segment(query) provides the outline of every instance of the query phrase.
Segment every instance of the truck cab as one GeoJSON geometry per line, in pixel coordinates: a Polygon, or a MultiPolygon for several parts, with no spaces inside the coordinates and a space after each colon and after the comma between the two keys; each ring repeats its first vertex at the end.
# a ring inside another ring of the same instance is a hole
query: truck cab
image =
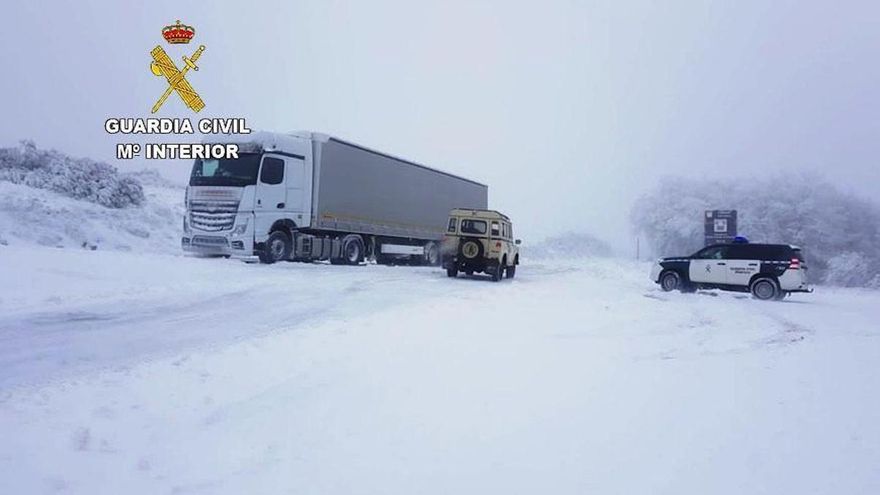
{"type": "Polygon", "coordinates": [[[443,265],[449,277],[456,277],[460,271],[469,275],[482,272],[490,275],[494,281],[500,281],[503,276],[514,278],[519,260],[519,239],[514,240],[512,223],[509,217],[497,211],[489,210],[456,208],[449,213],[446,233],[441,246],[443,265]]]}
{"type": "Polygon", "coordinates": [[[239,158],[227,159],[194,160],[185,199],[187,209],[183,227],[182,248],[188,252],[209,255],[230,255],[246,257],[266,252],[268,239],[273,226],[279,223],[287,225],[289,229],[309,227],[311,218],[312,147],[310,139],[304,136],[262,133],[239,136],[223,136],[207,142],[239,143],[239,158]]]}

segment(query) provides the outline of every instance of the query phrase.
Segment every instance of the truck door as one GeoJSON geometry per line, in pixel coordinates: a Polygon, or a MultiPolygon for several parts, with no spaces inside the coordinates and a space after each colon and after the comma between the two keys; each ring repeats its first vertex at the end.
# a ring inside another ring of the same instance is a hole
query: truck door
{"type": "Polygon", "coordinates": [[[691,281],[699,283],[714,284],[727,284],[727,262],[726,257],[728,246],[710,246],[698,252],[691,260],[689,265],[689,277],[691,281]]]}
{"type": "Polygon", "coordinates": [[[287,190],[285,183],[285,157],[266,154],[262,159],[259,176],[255,190],[254,212],[255,216],[255,237],[258,242],[262,242],[268,234],[270,228],[275,221],[284,217],[284,209],[286,208],[287,190]]]}

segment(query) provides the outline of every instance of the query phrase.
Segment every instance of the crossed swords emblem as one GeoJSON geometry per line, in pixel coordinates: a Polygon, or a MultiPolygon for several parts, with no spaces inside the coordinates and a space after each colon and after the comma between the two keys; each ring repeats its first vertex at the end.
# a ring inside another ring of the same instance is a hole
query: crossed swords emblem
{"type": "Polygon", "coordinates": [[[156,113],[172,93],[176,91],[187,107],[198,113],[205,105],[202,99],[185,78],[187,72],[191,69],[198,71],[196,64],[206,47],[201,44],[191,57],[183,56],[184,66],[180,71],[161,46],[157,46],[151,52],[152,57],[151,68],[152,73],[157,76],[164,76],[168,83],[168,87],[152,108],[152,113],[156,113]]]}

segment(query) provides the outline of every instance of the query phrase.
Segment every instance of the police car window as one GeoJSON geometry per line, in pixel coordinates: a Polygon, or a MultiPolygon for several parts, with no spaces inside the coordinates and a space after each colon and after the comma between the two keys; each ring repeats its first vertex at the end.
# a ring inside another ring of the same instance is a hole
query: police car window
{"type": "Polygon", "coordinates": [[[447,231],[450,233],[454,233],[456,229],[457,218],[453,217],[449,219],[449,221],[447,231]]]}
{"type": "Polygon", "coordinates": [[[487,233],[487,225],[485,221],[480,220],[462,219],[460,227],[460,232],[468,234],[476,234],[481,235],[487,233]]]}
{"type": "Polygon", "coordinates": [[[696,257],[699,259],[725,259],[725,255],[727,251],[726,247],[721,246],[719,247],[714,247],[705,249],[699,252],[696,257]]]}
{"type": "Polygon", "coordinates": [[[736,245],[729,248],[727,259],[756,259],[756,255],[752,246],[744,245],[736,245]]]}

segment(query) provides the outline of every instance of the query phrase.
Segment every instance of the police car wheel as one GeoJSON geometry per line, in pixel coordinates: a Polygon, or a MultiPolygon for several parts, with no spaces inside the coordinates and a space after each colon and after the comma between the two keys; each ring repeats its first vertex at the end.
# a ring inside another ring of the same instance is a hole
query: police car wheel
{"type": "Polygon", "coordinates": [[[681,284],[681,279],[678,273],[671,271],[666,271],[660,278],[660,285],[663,291],[669,292],[679,288],[681,284]]]}
{"type": "Polygon", "coordinates": [[[762,278],[753,282],[751,288],[752,295],[759,300],[772,300],[777,298],[779,293],[779,289],[776,283],[772,279],[766,278],[762,278]]]}

